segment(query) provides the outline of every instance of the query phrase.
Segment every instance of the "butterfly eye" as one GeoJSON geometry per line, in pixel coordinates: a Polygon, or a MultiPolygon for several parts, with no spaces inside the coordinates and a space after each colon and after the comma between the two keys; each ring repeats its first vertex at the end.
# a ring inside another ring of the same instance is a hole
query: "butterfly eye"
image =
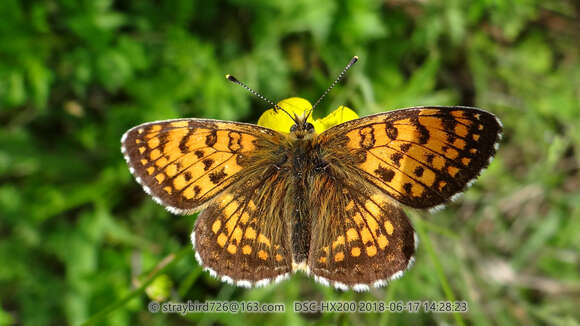
{"type": "Polygon", "coordinates": [[[291,132],[295,132],[297,129],[297,125],[295,124],[291,126],[290,131],[291,132]]]}
{"type": "Polygon", "coordinates": [[[310,131],[314,130],[314,126],[310,123],[306,123],[305,125],[305,129],[306,131],[310,131]]]}

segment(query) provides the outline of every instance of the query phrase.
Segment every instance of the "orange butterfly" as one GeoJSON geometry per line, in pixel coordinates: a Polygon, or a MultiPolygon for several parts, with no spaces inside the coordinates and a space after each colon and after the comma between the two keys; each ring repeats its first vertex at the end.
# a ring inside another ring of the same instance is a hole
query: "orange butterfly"
{"type": "MultiPolygon", "coordinates": [[[[290,116],[294,123],[287,134],[253,124],[205,119],[177,119],[142,124],[127,131],[122,138],[122,149],[131,171],[147,193],[174,214],[192,214],[201,210],[191,237],[199,264],[223,281],[243,287],[260,286],[285,279],[292,273],[300,270],[313,275],[318,282],[340,289],[368,290],[372,286],[382,286],[401,275],[413,262],[417,241],[412,225],[401,207],[432,208],[440,206],[465,189],[489,163],[497,149],[502,129],[501,122],[492,114],[477,108],[461,107],[417,107],[381,113],[342,123],[318,134],[309,119],[312,107],[303,103],[303,116],[290,116]]],[[[332,88],[355,61],[356,56],[333,83],[332,88]]],[[[284,101],[273,107],[283,111],[284,101]]],[[[230,80],[247,87],[231,76],[230,80]]]]}

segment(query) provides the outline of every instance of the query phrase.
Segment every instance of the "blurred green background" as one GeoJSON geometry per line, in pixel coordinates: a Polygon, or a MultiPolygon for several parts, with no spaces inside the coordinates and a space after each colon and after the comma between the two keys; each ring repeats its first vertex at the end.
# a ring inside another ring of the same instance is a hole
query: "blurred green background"
{"type": "Polygon", "coordinates": [[[47,325],[79,324],[90,319],[98,325],[179,325],[193,321],[202,325],[416,324],[500,325],[515,324],[579,325],[580,311],[580,131],[580,4],[572,0],[377,1],[345,0],[335,2],[298,0],[161,1],[61,0],[33,1],[1,0],[0,13],[0,324],[47,325]],[[332,91],[314,115],[319,118],[344,103],[362,115],[420,104],[481,106],[501,117],[505,127],[504,141],[494,162],[462,199],[436,214],[409,211],[420,238],[416,264],[402,279],[368,293],[338,292],[317,284],[301,273],[276,286],[250,290],[234,288],[213,279],[196,264],[189,238],[196,216],[173,216],[151,200],[131,176],[121,154],[119,141],[123,131],[142,122],[181,117],[199,117],[254,122],[268,106],[223,78],[229,72],[275,101],[295,95],[315,101],[354,54],[361,57],[342,84],[332,91]],[[293,314],[293,300],[467,300],[470,311],[464,314],[403,313],[365,314],[293,314]],[[286,303],[286,314],[152,314],[146,310],[151,298],[176,301],[237,300],[286,303]],[[140,290],[154,279],[147,292],[140,290]]]}

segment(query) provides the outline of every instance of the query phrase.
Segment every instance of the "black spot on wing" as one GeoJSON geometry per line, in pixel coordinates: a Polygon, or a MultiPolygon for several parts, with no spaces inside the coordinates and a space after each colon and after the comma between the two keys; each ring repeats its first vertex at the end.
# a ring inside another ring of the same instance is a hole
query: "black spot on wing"
{"type": "Polygon", "coordinates": [[[382,180],[386,182],[390,182],[393,178],[395,174],[395,173],[393,170],[385,168],[379,165],[379,167],[374,171],[382,180]]]}
{"type": "Polygon", "coordinates": [[[405,153],[410,149],[411,145],[410,143],[405,143],[400,146],[400,150],[404,153],[405,153]]]}
{"type": "Polygon", "coordinates": [[[419,137],[418,142],[421,144],[426,144],[430,136],[428,129],[425,126],[421,125],[419,121],[417,116],[410,118],[411,122],[419,132],[419,137]]]}
{"type": "Polygon", "coordinates": [[[399,152],[395,152],[397,153],[393,153],[390,158],[395,166],[400,167],[400,160],[404,157],[402,156],[404,155],[399,152]]]}
{"type": "Polygon", "coordinates": [[[446,130],[447,134],[447,142],[451,144],[454,142],[456,137],[454,133],[455,128],[458,122],[456,120],[452,115],[450,111],[446,110],[440,110],[439,115],[441,119],[442,125],[445,130],[446,130]]]}
{"type": "Polygon", "coordinates": [[[237,132],[229,132],[228,135],[229,138],[228,147],[229,150],[235,153],[239,151],[242,148],[241,143],[241,134],[237,132]]]}
{"type": "Polygon", "coordinates": [[[398,139],[397,138],[398,134],[398,130],[393,124],[391,121],[387,121],[385,125],[385,130],[388,137],[392,140],[398,139]]]}
{"type": "Polygon", "coordinates": [[[204,171],[210,170],[208,169],[213,165],[214,161],[213,159],[208,158],[202,161],[202,162],[204,165],[204,171]]]}
{"type": "Polygon", "coordinates": [[[190,138],[196,130],[197,129],[193,127],[191,128],[190,128],[185,136],[181,138],[178,148],[180,149],[181,153],[185,153],[189,151],[187,144],[190,138]]]}
{"type": "Polygon", "coordinates": [[[414,171],[414,173],[417,177],[421,177],[423,175],[424,169],[423,167],[419,166],[417,166],[414,171]]]}
{"type": "Polygon", "coordinates": [[[227,175],[225,172],[225,168],[222,167],[219,171],[215,171],[210,173],[209,176],[211,182],[215,184],[217,184],[221,182],[227,175]]]}
{"type": "Polygon", "coordinates": [[[217,141],[217,130],[213,130],[206,136],[206,140],[205,142],[207,146],[212,147],[217,141]]]}
{"type": "Polygon", "coordinates": [[[369,149],[373,147],[375,143],[374,130],[372,127],[366,127],[359,130],[360,137],[361,135],[360,145],[362,148],[369,149]]]}

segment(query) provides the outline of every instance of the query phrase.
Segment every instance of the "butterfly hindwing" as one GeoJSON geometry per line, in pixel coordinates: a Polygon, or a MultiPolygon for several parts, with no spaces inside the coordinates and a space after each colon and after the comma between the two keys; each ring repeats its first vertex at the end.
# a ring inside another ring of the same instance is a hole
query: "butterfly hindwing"
{"type": "MultiPolygon", "coordinates": [[[[401,276],[414,260],[415,242],[414,232],[409,220],[401,208],[379,189],[372,187],[366,187],[356,175],[352,175],[347,179],[336,178],[337,174],[330,170],[329,174],[320,176],[316,179],[314,187],[324,193],[325,199],[332,203],[331,207],[319,202],[313,202],[313,216],[324,217],[313,220],[312,237],[308,264],[311,272],[319,282],[344,290],[350,288],[361,291],[373,286],[383,286],[391,280],[401,276]]],[[[312,198],[319,198],[314,193],[312,198]]]]}
{"type": "Polygon", "coordinates": [[[273,170],[264,174],[249,175],[242,183],[237,183],[221,194],[198,216],[192,237],[198,262],[214,275],[229,283],[245,287],[266,285],[272,281],[277,281],[287,278],[291,270],[292,256],[287,225],[283,218],[286,209],[283,204],[272,205],[273,200],[284,193],[285,179],[273,170]]]}
{"type": "Polygon", "coordinates": [[[268,152],[272,141],[280,140],[281,135],[271,130],[251,124],[204,119],[177,119],[143,124],[135,127],[126,132],[122,139],[122,149],[131,171],[147,193],[173,213],[187,214],[199,210],[201,206],[234,183],[246,168],[259,165],[259,154],[268,152]]]}
{"type": "Polygon", "coordinates": [[[351,169],[364,176],[367,181],[379,188],[401,203],[417,208],[429,208],[442,204],[461,191],[487,166],[495,153],[501,136],[502,127],[498,119],[493,115],[480,109],[464,107],[418,107],[382,113],[343,123],[320,134],[320,145],[331,149],[328,153],[328,160],[343,161],[344,169],[351,169]]]}

